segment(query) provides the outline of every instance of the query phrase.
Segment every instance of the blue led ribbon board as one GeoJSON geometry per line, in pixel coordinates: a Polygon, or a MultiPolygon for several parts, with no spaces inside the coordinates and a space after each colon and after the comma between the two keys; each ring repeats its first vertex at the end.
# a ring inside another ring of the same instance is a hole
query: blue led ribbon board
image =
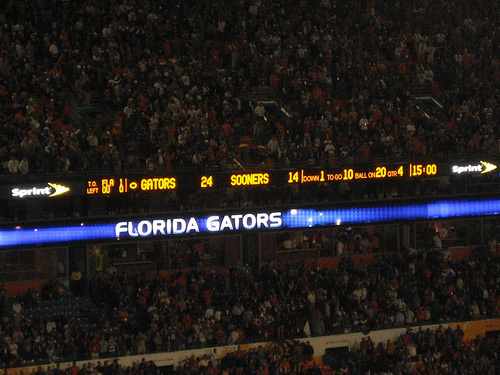
{"type": "Polygon", "coordinates": [[[313,209],[293,209],[283,214],[283,226],[289,228],[303,228],[320,226],[341,225],[349,225],[367,223],[436,219],[443,219],[455,217],[480,216],[500,215],[500,199],[490,199],[488,200],[476,200],[440,201],[429,203],[411,205],[358,207],[319,210],[313,209]]]}
{"type": "Polygon", "coordinates": [[[472,216],[490,216],[500,214],[500,199],[485,199],[483,200],[468,200],[440,201],[417,204],[382,206],[348,207],[329,209],[292,209],[285,211],[271,211],[255,213],[244,212],[222,215],[183,217],[173,217],[104,223],[82,223],[71,225],[29,228],[18,227],[0,230],[0,248],[81,241],[94,241],[120,239],[137,239],[166,237],[204,233],[221,233],[294,228],[309,228],[321,226],[344,225],[401,221],[441,219],[472,216]]]}

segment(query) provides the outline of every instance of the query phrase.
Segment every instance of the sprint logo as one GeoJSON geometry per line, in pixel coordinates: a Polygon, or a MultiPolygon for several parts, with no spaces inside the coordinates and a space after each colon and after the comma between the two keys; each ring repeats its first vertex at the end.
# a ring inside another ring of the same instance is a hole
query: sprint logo
{"type": "Polygon", "coordinates": [[[11,196],[19,198],[30,197],[36,197],[40,196],[53,197],[61,195],[66,193],[71,190],[69,187],[62,185],[54,183],[48,182],[47,185],[49,186],[41,187],[33,187],[25,189],[21,188],[15,188],[11,190],[11,196]]]}
{"type": "Polygon", "coordinates": [[[460,165],[453,165],[452,168],[452,173],[454,174],[471,173],[478,173],[482,174],[490,172],[496,169],[497,167],[498,166],[491,163],[483,161],[479,161],[479,163],[477,164],[471,164],[459,166],[460,165]]]}
{"type": "Polygon", "coordinates": [[[497,166],[493,164],[488,162],[480,161],[480,163],[486,168],[480,172],[483,174],[484,173],[487,173],[496,169],[497,167],[497,166]]]}

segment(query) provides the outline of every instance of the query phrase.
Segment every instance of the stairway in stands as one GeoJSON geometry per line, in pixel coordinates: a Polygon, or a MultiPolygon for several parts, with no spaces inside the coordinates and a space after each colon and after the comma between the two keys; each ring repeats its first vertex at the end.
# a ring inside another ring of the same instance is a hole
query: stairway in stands
{"type": "Polygon", "coordinates": [[[72,115],[73,119],[85,129],[93,127],[94,124],[99,115],[105,117],[114,118],[115,114],[109,106],[101,102],[92,102],[88,103],[74,103],[72,109],[72,115]]]}
{"type": "Polygon", "coordinates": [[[275,116],[279,120],[284,120],[291,117],[292,113],[290,109],[280,98],[274,91],[272,87],[266,86],[257,86],[252,89],[252,92],[244,94],[244,98],[249,102],[251,109],[255,108],[259,102],[263,102],[262,103],[266,111],[264,116],[264,120],[267,121],[270,116],[275,116]]]}
{"type": "Polygon", "coordinates": [[[443,110],[443,106],[439,99],[435,93],[432,85],[418,85],[411,88],[411,96],[416,103],[417,108],[423,111],[423,112],[427,118],[434,117],[439,117],[439,115],[443,110]]]}

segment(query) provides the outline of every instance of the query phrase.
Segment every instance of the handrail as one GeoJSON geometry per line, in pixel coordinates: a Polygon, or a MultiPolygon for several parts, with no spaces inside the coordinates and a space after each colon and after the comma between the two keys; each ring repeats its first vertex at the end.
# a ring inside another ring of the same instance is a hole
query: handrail
{"type": "MultiPolygon", "coordinates": [[[[82,110],[80,106],[73,106],[73,111],[75,111],[85,122],[88,127],[91,127],[94,123],[94,121],[83,111],[82,110]]],[[[80,123],[79,122],[72,113],[72,116],[74,120],[78,123],[80,123]]]]}

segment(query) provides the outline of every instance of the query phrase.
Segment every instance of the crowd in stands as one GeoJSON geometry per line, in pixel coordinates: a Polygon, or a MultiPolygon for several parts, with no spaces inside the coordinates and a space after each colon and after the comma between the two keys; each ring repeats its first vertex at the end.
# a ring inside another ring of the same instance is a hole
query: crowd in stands
{"type": "Polygon", "coordinates": [[[340,361],[340,375],[346,372],[342,370],[349,369],[350,374],[386,374],[390,375],[403,374],[496,374],[500,370],[498,364],[498,346],[500,342],[499,338],[494,336],[477,337],[473,339],[466,338],[462,329],[459,325],[455,329],[439,326],[436,330],[424,329],[420,328],[416,330],[410,328],[394,342],[388,341],[384,343],[375,344],[370,338],[362,339],[360,346],[346,361],[340,361]]]}
{"type": "Polygon", "coordinates": [[[499,12],[498,1],[447,0],[432,2],[417,0],[409,4],[384,0],[355,0],[347,2],[324,0],[290,2],[265,0],[169,1],[144,0],[94,1],[39,0],[31,2],[3,1],[0,24],[0,158],[6,174],[138,169],[168,170],[186,167],[231,166],[236,155],[245,163],[270,158],[280,162],[323,161],[329,163],[354,157],[409,156],[498,152],[500,145],[496,124],[499,120],[499,20],[491,16],[499,12]],[[254,87],[268,86],[290,109],[291,117],[281,116],[246,96],[254,87]],[[413,87],[428,86],[444,107],[426,117],[411,95],[413,87]],[[88,104],[97,101],[112,109],[113,115],[99,115],[89,123],[76,121],[72,113],[77,104],[88,104]],[[245,153],[239,145],[253,143],[256,147],[245,153]]]}
{"type": "Polygon", "coordinates": [[[162,373],[153,361],[148,361],[144,358],[138,363],[134,363],[130,366],[124,366],[116,359],[101,361],[97,361],[96,365],[91,362],[78,367],[75,361],[72,365],[63,369],[60,363],[58,363],[54,366],[50,365],[45,368],[42,366],[34,366],[31,371],[22,369],[15,375],[162,375],[162,373]]]}
{"type": "Polygon", "coordinates": [[[264,374],[277,375],[285,374],[308,375],[384,375],[429,374],[465,374],[469,375],[482,374],[497,374],[500,369],[498,363],[498,350],[500,339],[493,337],[477,337],[472,340],[465,338],[460,326],[455,329],[439,326],[437,330],[409,329],[395,341],[388,340],[384,343],[374,343],[370,337],[363,338],[357,348],[351,348],[349,353],[328,356],[330,366],[326,366],[306,353],[307,344],[295,342],[286,342],[274,343],[266,350],[261,347],[244,350],[239,347],[237,351],[229,353],[222,359],[218,365],[211,362],[208,366],[203,358],[187,358],[177,372],[181,375],[202,374],[211,374],[214,367],[218,373],[230,375],[239,374],[264,374]]]}
{"type": "Polygon", "coordinates": [[[309,342],[300,342],[288,340],[284,341],[274,342],[264,348],[263,346],[254,347],[246,349],[240,346],[233,352],[229,352],[220,359],[208,354],[200,357],[191,356],[180,363],[176,371],[178,375],[205,374],[213,373],[213,369],[217,372],[229,375],[236,374],[299,374],[322,375],[321,368],[323,367],[320,362],[314,359],[314,349],[309,342]]]}
{"type": "MultiPolygon", "coordinates": [[[[384,343],[373,342],[370,336],[363,338],[357,347],[351,347],[348,353],[324,357],[324,362],[314,357],[314,350],[309,343],[293,341],[276,341],[265,347],[260,346],[245,349],[240,346],[235,350],[219,358],[217,353],[188,357],[175,367],[175,375],[245,375],[249,374],[268,375],[379,375],[440,374],[493,375],[499,373],[498,350],[500,343],[500,338],[488,336],[472,339],[466,338],[460,326],[454,329],[440,326],[435,330],[425,329],[408,329],[394,341],[388,340],[384,343]]],[[[96,363],[89,363],[79,367],[74,364],[63,370],[60,365],[34,368],[32,372],[22,371],[18,374],[35,375],[150,375],[163,374],[154,362],[143,359],[140,363],[127,367],[122,366],[117,359],[96,363]]]]}
{"type": "Polygon", "coordinates": [[[82,319],[69,316],[63,311],[51,315],[27,316],[24,312],[42,298],[34,292],[12,303],[10,299],[2,298],[2,340],[1,361],[8,364],[43,359],[103,357],[161,351],[171,351],[248,342],[338,333],[361,332],[410,325],[453,320],[467,320],[500,315],[499,290],[499,268],[496,256],[484,249],[468,260],[451,261],[446,252],[417,253],[411,250],[406,252],[384,253],[378,255],[372,264],[354,264],[349,257],[344,258],[337,269],[322,269],[306,263],[278,263],[256,271],[244,266],[234,267],[224,271],[197,269],[176,272],[165,277],[160,274],[122,275],[105,275],[89,282],[89,295],[94,307],[81,312],[82,319]]]}
{"type": "MultiPolygon", "coordinates": [[[[230,168],[237,157],[243,164],[267,161],[278,163],[320,162],[331,164],[355,158],[395,157],[499,152],[500,78],[499,2],[491,0],[394,1],[380,0],[353,0],[345,3],[332,0],[291,1],[281,0],[155,0],[81,1],[55,0],[3,1],[0,16],[0,175],[86,171],[159,170],[168,172],[185,168],[230,168]],[[89,123],[77,121],[74,108],[96,102],[109,106],[113,114],[99,115],[89,123]],[[414,89],[431,91],[444,107],[425,114],[411,95],[414,89]],[[254,88],[283,100],[291,115],[264,106],[254,88]]],[[[0,363],[11,366],[32,362],[82,358],[99,358],[338,333],[359,332],[444,321],[500,316],[500,268],[495,254],[480,252],[469,260],[451,261],[444,252],[416,253],[410,250],[377,255],[374,263],[356,265],[346,256],[337,269],[322,269],[306,263],[276,263],[255,271],[243,265],[224,271],[198,269],[170,274],[108,275],[88,282],[93,307],[77,318],[62,311],[52,315],[29,316],[25,313],[44,298],[34,291],[13,300],[0,289],[0,363]]],[[[376,345],[368,339],[333,371],[343,374],[388,373],[446,373],[481,374],[498,373],[498,339],[488,337],[465,342],[459,330],[416,331],[410,330],[394,343],[376,345]]],[[[258,349],[228,357],[220,363],[186,362],[180,373],[275,374],[317,374],[318,368],[299,365],[311,360],[296,344],[280,351],[258,349]]],[[[154,364],[123,369],[115,360],[98,367],[68,370],[70,374],[157,374],[154,364]]],[[[66,370],[49,369],[46,375],[62,375],[66,370]]]]}

